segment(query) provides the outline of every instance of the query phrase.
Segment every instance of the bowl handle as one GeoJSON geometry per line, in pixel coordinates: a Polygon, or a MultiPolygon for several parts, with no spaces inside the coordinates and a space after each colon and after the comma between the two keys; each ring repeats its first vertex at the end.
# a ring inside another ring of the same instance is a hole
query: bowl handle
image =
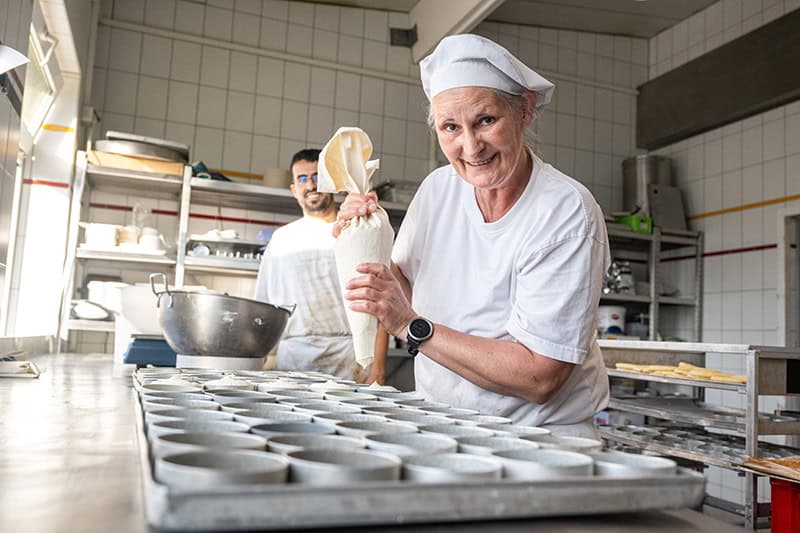
{"type": "Polygon", "coordinates": [[[169,307],[172,307],[172,294],[169,289],[167,277],[164,273],[151,273],[149,277],[152,291],[157,297],[157,307],[161,306],[160,305],[160,296],[165,293],[169,296],[169,307]],[[158,291],[155,284],[157,279],[159,279],[163,285],[163,291],[158,291]]]}

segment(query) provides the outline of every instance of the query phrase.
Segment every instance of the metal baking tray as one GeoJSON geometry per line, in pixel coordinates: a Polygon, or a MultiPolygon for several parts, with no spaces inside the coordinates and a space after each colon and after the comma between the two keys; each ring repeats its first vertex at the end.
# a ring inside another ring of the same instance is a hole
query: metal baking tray
{"type": "Polygon", "coordinates": [[[600,514],[694,507],[703,501],[705,484],[703,475],[681,467],[676,476],[647,478],[578,478],[533,482],[512,481],[423,484],[408,482],[375,482],[324,488],[294,484],[223,487],[207,491],[189,491],[167,486],[155,481],[143,427],[143,416],[139,400],[135,398],[137,439],[143,483],[147,524],[163,530],[199,531],[289,530],[316,527],[345,527],[369,525],[504,519],[584,514],[600,514]]]}
{"type": "MultiPolygon", "coordinates": [[[[737,436],[711,433],[691,426],[652,427],[644,426],[637,427],[630,426],[600,426],[599,430],[603,438],[610,441],[671,457],[676,457],[729,469],[739,470],[747,457],[745,450],[745,440],[737,436]]],[[[785,457],[798,454],[796,449],[765,442],[758,442],[758,456],[766,458],[774,458],[785,457]]]]}
{"type": "MultiPolygon", "coordinates": [[[[633,412],[665,420],[670,420],[684,424],[696,425],[730,431],[743,436],[745,431],[745,410],[710,404],[698,400],[687,398],[612,398],[609,403],[610,408],[633,412]]],[[[794,418],[766,413],[759,413],[759,419],[765,421],[779,423],[796,421],[794,418]]]]}

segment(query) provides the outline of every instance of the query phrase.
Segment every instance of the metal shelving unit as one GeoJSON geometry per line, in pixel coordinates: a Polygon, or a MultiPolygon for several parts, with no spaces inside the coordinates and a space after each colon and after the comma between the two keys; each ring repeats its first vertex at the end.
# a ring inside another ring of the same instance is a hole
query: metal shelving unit
{"type": "MultiPolygon", "coordinates": [[[[601,340],[600,344],[609,376],[657,383],[690,386],[702,392],[706,387],[736,392],[744,396],[745,407],[740,417],[734,416],[734,421],[720,424],[720,416],[714,417],[714,406],[706,406],[692,414],[686,412],[685,405],[682,409],[670,408],[667,398],[660,407],[654,399],[645,406],[633,399],[612,399],[609,407],[692,425],[708,430],[726,430],[744,438],[744,451],[747,456],[759,457],[759,435],[800,435],[800,421],[758,413],[759,397],[763,395],[800,396],[800,350],[782,347],[723,344],[601,340]],[[615,363],[677,365],[683,361],[705,368],[706,354],[718,354],[725,357],[744,358],[746,384],[725,383],[712,381],[671,377],[616,370],[615,363]]],[[[746,527],[753,529],[762,513],[758,503],[757,475],[741,468],[741,464],[707,454],[701,454],[657,443],[640,441],[604,431],[604,438],[659,453],[696,461],[705,464],[743,471],[746,478],[745,503],[743,511],[746,527]]]]}
{"type": "MultiPolygon", "coordinates": [[[[183,182],[191,175],[191,167],[184,166],[183,177],[158,173],[142,172],[96,166],[88,163],[85,151],[78,151],[76,155],[76,169],[71,198],[67,245],[67,251],[63,276],[63,286],[59,332],[59,339],[65,344],[70,330],[89,330],[98,331],[98,326],[70,319],[70,304],[74,296],[76,279],[89,263],[116,265],[123,265],[127,268],[136,269],[158,267],[175,267],[177,258],[162,255],[135,253],[122,250],[99,250],[85,249],[78,246],[79,230],[79,223],[88,203],[86,195],[91,190],[99,190],[149,198],[177,198],[181,191],[183,182]]],[[[104,327],[103,331],[113,331],[113,322],[108,322],[104,327]]]]}
{"type": "Polygon", "coordinates": [[[693,341],[700,341],[702,329],[703,255],[704,246],[702,232],[654,227],[652,234],[638,233],[617,224],[608,224],[608,236],[612,254],[617,251],[647,252],[647,265],[649,285],[649,294],[601,294],[601,303],[629,304],[640,307],[647,304],[650,319],[648,340],[656,340],[659,332],[660,306],[675,306],[693,308],[693,341]],[[663,296],[659,294],[657,282],[662,261],[662,251],[692,247],[695,264],[695,277],[693,291],[694,295],[690,297],[663,296]]]}

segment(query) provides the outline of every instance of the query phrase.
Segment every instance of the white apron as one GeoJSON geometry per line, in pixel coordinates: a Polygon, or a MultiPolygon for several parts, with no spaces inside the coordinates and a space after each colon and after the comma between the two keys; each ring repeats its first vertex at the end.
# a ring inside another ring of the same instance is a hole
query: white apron
{"type": "Polygon", "coordinates": [[[333,250],[332,224],[308,216],[275,230],[262,259],[256,283],[255,299],[279,305],[297,305],[288,323],[277,349],[276,368],[287,370],[312,370],[329,373],[345,379],[354,379],[356,367],[352,340],[344,309],[333,250]]]}

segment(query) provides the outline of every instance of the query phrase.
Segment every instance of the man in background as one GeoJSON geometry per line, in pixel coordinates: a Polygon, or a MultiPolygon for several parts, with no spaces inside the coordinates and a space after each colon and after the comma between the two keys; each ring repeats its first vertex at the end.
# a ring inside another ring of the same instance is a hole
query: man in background
{"type": "Polygon", "coordinates": [[[317,192],[317,171],[320,149],[304,149],[294,154],[290,167],[292,175],[291,191],[302,210],[304,217],[275,230],[262,258],[256,284],[255,299],[278,305],[297,305],[288,323],[277,349],[277,368],[288,370],[314,370],[361,382],[383,384],[388,336],[382,332],[378,335],[374,363],[365,372],[355,361],[352,339],[346,316],[334,258],[332,228],[336,220],[337,210],[332,194],[317,192]]]}

